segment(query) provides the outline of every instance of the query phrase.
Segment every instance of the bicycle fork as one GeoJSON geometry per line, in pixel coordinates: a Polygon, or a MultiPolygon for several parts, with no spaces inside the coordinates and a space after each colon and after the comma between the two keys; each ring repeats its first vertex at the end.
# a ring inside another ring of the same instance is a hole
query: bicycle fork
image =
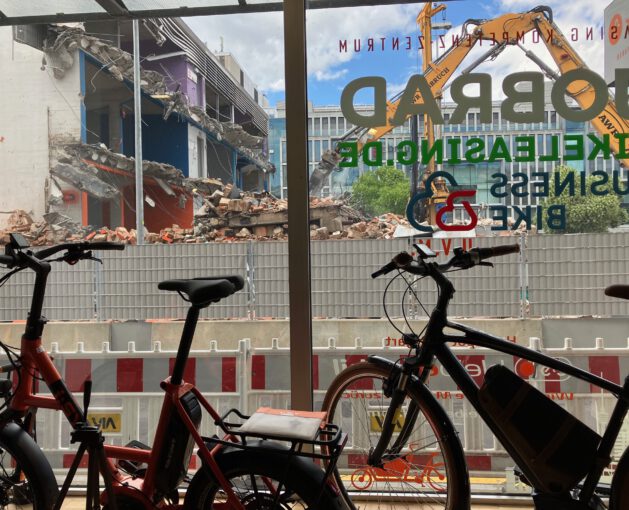
{"type": "MultiPolygon", "coordinates": [[[[371,449],[368,458],[368,465],[376,467],[381,467],[384,461],[397,458],[409,439],[419,412],[418,406],[411,400],[401,429],[394,443],[388,450],[388,454],[384,455],[395,430],[395,422],[401,411],[407,392],[407,387],[412,374],[416,372],[419,365],[419,358],[415,356],[405,359],[402,371],[395,377],[389,378],[388,383],[396,385],[391,394],[391,400],[385,417],[382,423],[382,432],[375,447],[371,449]]],[[[384,388],[386,394],[388,388],[384,388]]]]}

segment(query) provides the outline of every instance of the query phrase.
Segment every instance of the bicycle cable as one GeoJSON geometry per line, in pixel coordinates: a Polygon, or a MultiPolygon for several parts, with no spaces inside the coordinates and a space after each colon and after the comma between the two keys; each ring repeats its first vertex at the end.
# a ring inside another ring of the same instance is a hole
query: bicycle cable
{"type": "Polygon", "coordinates": [[[403,274],[399,268],[398,270],[398,274],[391,279],[385,288],[383,295],[383,309],[386,317],[388,321],[395,330],[402,335],[404,335],[403,331],[397,327],[391,318],[388,313],[386,302],[386,297],[389,290],[393,282],[403,274]]]}
{"type": "Polygon", "coordinates": [[[19,272],[25,269],[24,267],[19,267],[14,269],[3,275],[0,279],[0,287],[4,286],[6,282],[10,279],[10,277],[19,272]]]}

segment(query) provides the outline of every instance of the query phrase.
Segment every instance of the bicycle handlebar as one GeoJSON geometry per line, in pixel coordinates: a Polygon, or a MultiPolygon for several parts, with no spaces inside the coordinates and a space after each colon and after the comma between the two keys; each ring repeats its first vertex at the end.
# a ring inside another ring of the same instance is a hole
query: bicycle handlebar
{"type": "MultiPolygon", "coordinates": [[[[94,242],[64,243],[46,248],[34,253],[29,251],[27,252],[15,249],[11,250],[7,249],[8,253],[0,254],[0,264],[12,269],[16,267],[23,268],[30,267],[37,271],[37,267],[46,259],[52,255],[61,251],[66,250],[71,254],[79,254],[93,250],[124,250],[126,245],[118,243],[104,241],[102,242],[94,242]]],[[[82,257],[79,257],[74,260],[77,261],[82,257]]]]}
{"type": "MultiPolygon", "coordinates": [[[[467,252],[457,248],[453,257],[447,262],[443,264],[433,264],[432,267],[436,267],[439,272],[445,271],[453,267],[457,267],[463,269],[468,269],[482,263],[482,261],[493,257],[506,255],[514,253],[518,253],[520,249],[519,245],[516,244],[512,245],[504,245],[491,248],[474,248],[467,252]]],[[[397,255],[387,264],[371,275],[374,279],[395,269],[399,269],[420,276],[424,276],[429,274],[429,267],[422,259],[414,260],[412,256],[406,252],[402,252],[397,255]]]]}
{"type": "Polygon", "coordinates": [[[46,248],[35,253],[35,255],[38,259],[42,260],[60,251],[67,250],[75,252],[89,250],[125,250],[125,244],[103,241],[99,242],[94,242],[64,243],[46,248]]]}

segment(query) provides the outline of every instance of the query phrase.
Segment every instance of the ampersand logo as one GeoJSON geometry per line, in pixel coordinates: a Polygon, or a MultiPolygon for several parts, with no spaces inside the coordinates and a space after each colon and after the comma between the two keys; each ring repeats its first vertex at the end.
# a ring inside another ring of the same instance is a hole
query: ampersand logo
{"type": "Polygon", "coordinates": [[[462,200],[461,204],[470,218],[470,223],[463,225],[448,225],[444,223],[443,218],[445,214],[455,210],[454,199],[462,197],[474,197],[477,191],[473,190],[459,190],[461,191],[451,192],[448,197],[445,206],[439,210],[436,216],[436,222],[438,227],[445,231],[466,231],[474,229],[476,227],[478,220],[477,216],[470,203],[466,200],[462,200]]]}
{"type": "MultiPolygon", "coordinates": [[[[444,223],[443,217],[446,213],[454,210],[454,199],[462,197],[472,197],[476,195],[476,190],[462,190],[450,193],[446,202],[445,206],[440,209],[436,217],[437,226],[443,230],[448,231],[465,231],[472,230],[476,227],[478,219],[476,214],[468,201],[464,200],[461,203],[470,218],[470,223],[463,225],[448,225],[444,223]]],[[[415,194],[407,204],[406,213],[407,218],[412,227],[420,231],[425,232],[432,233],[433,229],[431,226],[421,225],[415,216],[415,208],[417,203],[432,197],[432,181],[438,178],[443,178],[452,186],[458,186],[457,182],[453,176],[447,172],[439,171],[430,175],[425,183],[425,190],[415,194]]]]}

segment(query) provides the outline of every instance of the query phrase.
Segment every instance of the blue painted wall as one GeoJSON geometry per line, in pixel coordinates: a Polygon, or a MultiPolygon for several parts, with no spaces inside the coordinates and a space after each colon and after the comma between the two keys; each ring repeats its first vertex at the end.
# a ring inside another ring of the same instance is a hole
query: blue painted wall
{"type": "MultiPolygon", "coordinates": [[[[143,115],[142,143],[143,159],[170,164],[183,171],[184,175],[188,176],[189,161],[188,154],[188,124],[178,120],[176,115],[171,115],[168,120],[164,121],[161,115],[143,115]]],[[[125,155],[133,157],[135,150],[134,127],[134,117],[130,115],[123,120],[123,146],[125,155]]]]}

